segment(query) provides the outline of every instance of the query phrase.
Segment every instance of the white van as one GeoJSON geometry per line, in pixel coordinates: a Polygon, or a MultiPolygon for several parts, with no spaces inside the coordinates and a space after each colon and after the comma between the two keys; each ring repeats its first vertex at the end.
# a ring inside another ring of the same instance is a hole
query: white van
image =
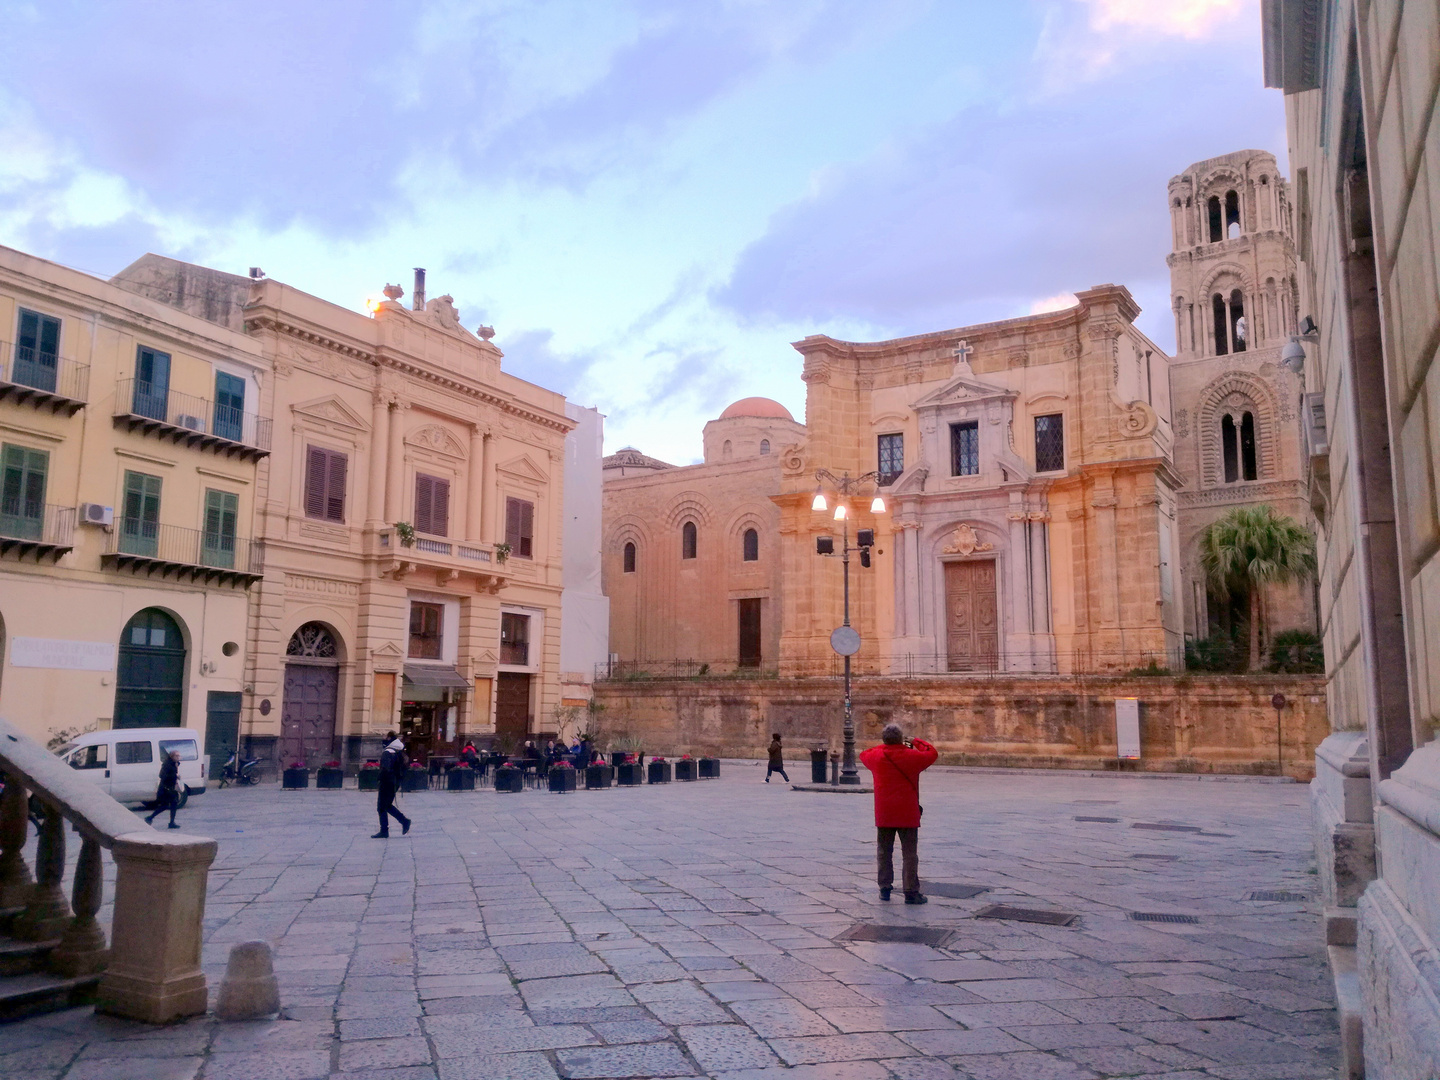
{"type": "Polygon", "coordinates": [[[112,729],[83,734],[56,751],[66,763],[121,803],[154,803],[164,756],[173,751],[179,750],[180,805],[184,806],[189,796],[202,794],[206,791],[205,762],[201,755],[199,734],[193,729],[165,727],[112,729]]]}

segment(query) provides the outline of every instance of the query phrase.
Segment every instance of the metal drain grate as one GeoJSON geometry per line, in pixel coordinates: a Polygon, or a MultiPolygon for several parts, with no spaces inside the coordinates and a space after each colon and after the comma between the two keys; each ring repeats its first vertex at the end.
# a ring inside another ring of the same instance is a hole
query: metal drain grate
{"type": "Polygon", "coordinates": [[[1174,861],[1180,858],[1176,855],[1170,854],[1134,854],[1130,857],[1137,859],[1160,861],[1174,861]]]}
{"type": "Polygon", "coordinates": [[[1194,924],[1199,922],[1198,917],[1190,915],[1170,913],[1152,913],[1130,912],[1129,917],[1132,921],[1163,923],[1194,924]]]}
{"type": "Polygon", "coordinates": [[[1120,819],[1114,817],[1092,816],[1075,816],[1074,820],[1078,822],[1107,823],[1118,823],[1120,819]]]}
{"type": "Polygon", "coordinates": [[[1069,926],[1078,918],[1078,914],[1051,910],[1027,909],[1001,905],[992,905],[975,912],[975,918],[995,919],[1058,926],[1069,926]]]}
{"type": "Polygon", "coordinates": [[[902,943],[940,946],[952,936],[953,930],[942,927],[934,927],[857,923],[839,936],[839,940],[859,941],[885,943],[902,943]]]}
{"type": "Polygon", "coordinates": [[[939,897],[959,899],[967,899],[972,898],[988,890],[989,888],[962,884],[921,881],[922,892],[939,897]]]}
{"type": "Polygon", "coordinates": [[[1131,828],[1143,830],[1194,833],[1202,833],[1202,829],[1195,826],[1153,823],[1134,823],[1131,828]]]}
{"type": "Polygon", "coordinates": [[[1285,891],[1259,890],[1250,893],[1248,899],[1252,901],[1291,902],[1302,902],[1310,900],[1308,894],[1285,891]]]}

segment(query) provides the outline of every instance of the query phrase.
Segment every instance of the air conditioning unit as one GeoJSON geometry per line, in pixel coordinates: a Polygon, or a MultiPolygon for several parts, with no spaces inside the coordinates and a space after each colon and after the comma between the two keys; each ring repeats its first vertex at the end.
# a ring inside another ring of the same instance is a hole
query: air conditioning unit
{"type": "Polygon", "coordinates": [[[177,418],[178,425],[185,428],[199,432],[204,432],[206,427],[205,420],[201,417],[189,414],[180,414],[177,418]]]}
{"type": "Polygon", "coordinates": [[[1328,455],[1328,441],[1324,397],[1323,393],[1306,393],[1303,398],[1302,406],[1303,412],[1302,422],[1309,456],[1314,457],[1328,455]]]}
{"type": "Polygon", "coordinates": [[[82,503],[79,508],[80,516],[82,523],[107,527],[113,526],[114,518],[114,512],[113,507],[95,503],[82,503]]]}

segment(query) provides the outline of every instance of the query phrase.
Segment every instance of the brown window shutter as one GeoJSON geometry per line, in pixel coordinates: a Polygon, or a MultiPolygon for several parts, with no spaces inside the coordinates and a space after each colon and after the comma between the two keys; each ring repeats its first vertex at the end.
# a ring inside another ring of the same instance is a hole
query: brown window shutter
{"type": "Polygon", "coordinates": [[[433,482],[431,477],[418,473],[415,480],[414,527],[417,532],[428,533],[434,532],[432,525],[432,516],[433,500],[432,496],[433,482]]]}
{"type": "Polygon", "coordinates": [[[331,451],[327,453],[328,460],[328,477],[326,485],[326,496],[325,515],[326,520],[341,522],[345,521],[345,491],[348,460],[346,455],[331,451]]]}
{"type": "Polygon", "coordinates": [[[533,524],[534,504],[528,501],[520,501],[520,544],[517,554],[526,558],[533,558],[533,524]]]}
{"type": "Polygon", "coordinates": [[[432,477],[431,484],[432,488],[431,533],[438,536],[448,536],[448,506],[450,485],[448,481],[432,477]]]}
{"type": "Polygon", "coordinates": [[[505,543],[510,546],[512,553],[519,554],[521,515],[521,501],[513,498],[507,498],[506,506],[505,543]]]}
{"type": "Polygon", "coordinates": [[[326,514],[326,488],[327,452],[317,447],[309,447],[307,455],[304,503],[306,516],[314,518],[324,518],[326,514]]]}

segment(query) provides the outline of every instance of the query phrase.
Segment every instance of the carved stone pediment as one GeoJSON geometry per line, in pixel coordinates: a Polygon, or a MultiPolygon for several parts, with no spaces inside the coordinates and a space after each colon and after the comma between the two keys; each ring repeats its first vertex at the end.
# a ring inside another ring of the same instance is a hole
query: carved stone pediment
{"type": "Polygon", "coordinates": [[[976,378],[961,376],[949,381],[943,386],[920,398],[911,405],[917,411],[942,408],[949,405],[968,402],[980,402],[1013,400],[1018,396],[1015,391],[983,382],[976,378]]]}
{"type": "Polygon", "coordinates": [[[454,434],[439,424],[429,424],[409,433],[404,437],[407,445],[436,452],[446,456],[462,459],[467,456],[467,449],[454,434]]]}
{"type": "Polygon", "coordinates": [[[336,425],[358,431],[365,431],[369,429],[369,423],[337,397],[332,396],[300,403],[291,406],[293,413],[298,417],[302,417],[322,423],[336,425]]]}
{"type": "Polygon", "coordinates": [[[523,454],[519,456],[497,464],[497,471],[513,476],[539,483],[547,483],[549,478],[548,474],[537,465],[528,455],[523,454]]]}
{"type": "Polygon", "coordinates": [[[956,554],[964,556],[968,556],[976,552],[989,551],[993,549],[993,543],[980,541],[973,527],[963,522],[952,532],[950,541],[942,549],[942,554],[956,554]]]}

